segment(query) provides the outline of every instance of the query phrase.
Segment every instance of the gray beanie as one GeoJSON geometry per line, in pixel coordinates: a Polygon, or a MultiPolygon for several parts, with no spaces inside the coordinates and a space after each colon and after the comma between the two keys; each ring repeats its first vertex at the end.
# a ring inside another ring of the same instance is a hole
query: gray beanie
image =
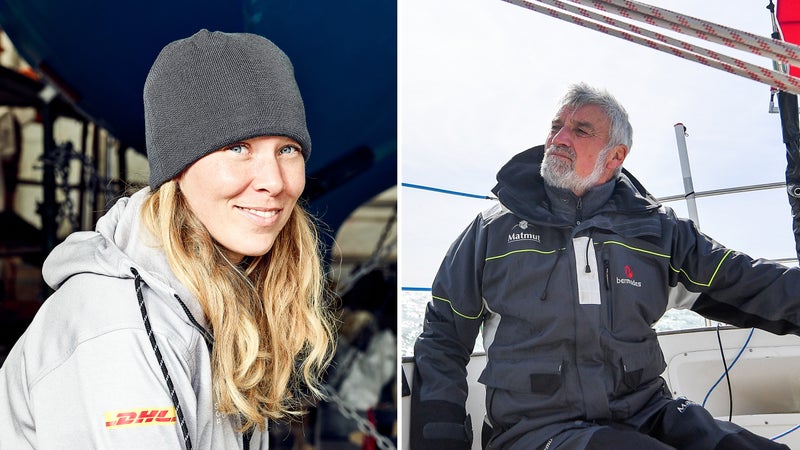
{"type": "Polygon", "coordinates": [[[306,159],[310,155],[311,147],[302,99],[294,76],[293,67],[287,56],[269,40],[255,34],[211,32],[204,29],[190,37],[172,42],[163,48],[149,72],[144,88],[145,132],[150,172],[149,185],[153,190],[178,175],[190,165],[207,154],[232,143],[259,136],[276,135],[294,138],[300,145],[306,159]]]}

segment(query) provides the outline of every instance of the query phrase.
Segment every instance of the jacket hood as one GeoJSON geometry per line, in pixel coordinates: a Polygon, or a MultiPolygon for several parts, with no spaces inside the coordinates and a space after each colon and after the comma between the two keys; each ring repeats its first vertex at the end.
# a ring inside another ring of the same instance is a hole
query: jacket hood
{"type": "MultiPolygon", "coordinates": [[[[72,233],[47,256],[42,269],[43,278],[50,287],[56,289],[68,279],[76,274],[87,273],[123,279],[133,279],[134,275],[131,269],[136,269],[143,281],[163,298],[170,298],[176,295],[182,299],[195,317],[204,322],[202,310],[195,298],[174,275],[167,261],[166,256],[155,238],[141,222],[140,215],[142,204],[149,194],[149,188],[145,188],[130,197],[120,198],[105,215],[98,220],[95,231],[85,231],[72,233]]],[[[183,317],[176,302],[168,302],[175,305],[176,311],[183,317]]]]}
{"type": "MultiPolygon", "coordinates": [[[[510,159],[499,171],[497,175],[498,182],[492,190],[502,204],[517,214],[530,220],[535,218],[537,222],[556,223],[557,219],[550,212],[548,197],[545,190],[545,183],[540,173],[540,169],[544,154],[544,146],[540,145],[519,153],[510,159]]],[[[617,177],[613,192],[605,208],[610,208],[621,214],[641,214],[657,209],[661,206],[631,174],[624,169],[621,174],[617,177]]]]}

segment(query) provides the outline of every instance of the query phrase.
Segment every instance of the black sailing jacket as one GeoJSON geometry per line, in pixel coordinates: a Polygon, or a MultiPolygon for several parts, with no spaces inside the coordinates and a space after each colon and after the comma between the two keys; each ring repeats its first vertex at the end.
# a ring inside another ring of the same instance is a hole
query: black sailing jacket
{"type": "Polygon", "coordinates": [[[450,449],[463,439],[464,407],[467,390],[465,366],[481,328],[489,362],[478,380],[487,386],[487,418],[495,430],[494,448],[523,437],[533,445],[541,445],[560,431],[586,423],[610,420],[637,425],[670,400],[660,376],[666,366],[652,325],[670,308],[690,308],[705,317],[743,327],[757,327],[779,334],[800,332],[800,271],[750,257],[724,247],[699,231],[694,224],[656,202],[627,172],[579,198],[568,192],[546,191],[539,170],[544,148],[539,146],[516,155],[499,171],[494,191],[500,203],[479,215],[449,248],[434,282],[423,331],[415,346],[416,367],[411,432],[415,450],[446,442],[450,449]]]}

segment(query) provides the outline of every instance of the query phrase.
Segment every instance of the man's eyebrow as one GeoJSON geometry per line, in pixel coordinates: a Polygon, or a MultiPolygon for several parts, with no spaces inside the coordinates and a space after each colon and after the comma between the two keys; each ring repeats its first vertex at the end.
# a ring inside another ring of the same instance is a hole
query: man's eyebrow
{"type": "Polygon", "coordinates": [[[573,124],[575,128],[580,128],[585,129],[589,131],[595,131],[595,127],[594,123],[587,121],[574,121],[573,124]]]}

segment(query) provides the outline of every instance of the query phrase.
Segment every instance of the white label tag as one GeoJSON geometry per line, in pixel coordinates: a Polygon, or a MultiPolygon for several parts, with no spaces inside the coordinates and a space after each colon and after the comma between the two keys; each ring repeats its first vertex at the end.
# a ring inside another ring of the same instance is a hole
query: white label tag
{"type": "Polygon", "coordinates": [[[596,255],[593,242],[589,237],[584,236],[573,238],[573,248],[575,256],[576,266],[576,273],[578,284],[579,304],[595,304],[599,305],[601,302],[599,278],[599,274],[596,255]],[[588,273],[585,269],[588,266],[590,270],[588,273]]]}

